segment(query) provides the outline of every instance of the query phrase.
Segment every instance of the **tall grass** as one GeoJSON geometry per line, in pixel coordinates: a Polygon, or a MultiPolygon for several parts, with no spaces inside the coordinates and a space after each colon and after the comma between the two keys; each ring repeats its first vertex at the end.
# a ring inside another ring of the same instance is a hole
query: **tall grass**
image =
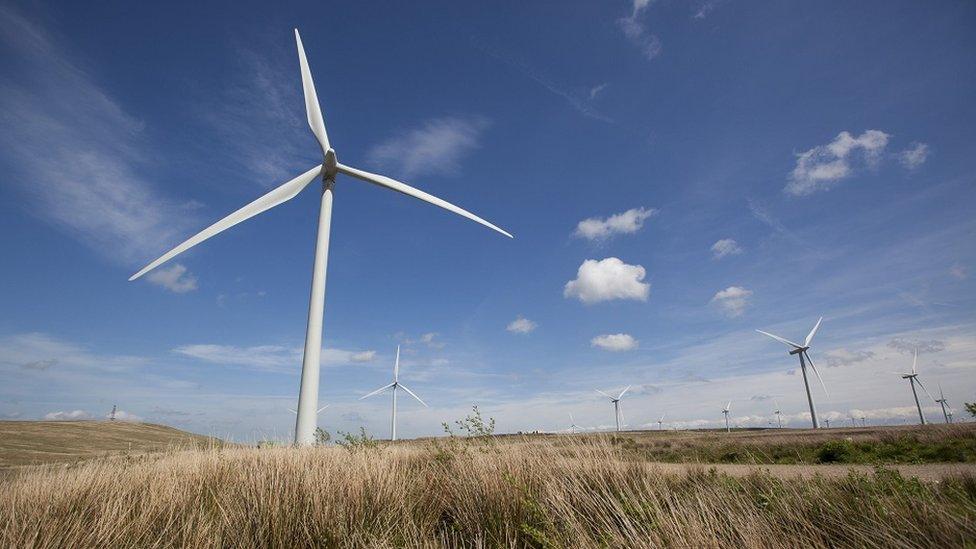
{"type": "Polygon", "coordinates": [[[220,449],[177,452],[24,471],[0,484],[0,547],[380,547],[427,546],[576,547],[830,547],[843,546],[882,547],[961,546],[976,539],[976,479],[965,476],[930,485],[887,471],[838,479],[784,480],[760,473],[736,480],[698,467],[677,475],[636,460],[617,444],[594,438],[556,444],[510,440],[500,443],[449,443],[385,446],[369,449],[220,449]]]}

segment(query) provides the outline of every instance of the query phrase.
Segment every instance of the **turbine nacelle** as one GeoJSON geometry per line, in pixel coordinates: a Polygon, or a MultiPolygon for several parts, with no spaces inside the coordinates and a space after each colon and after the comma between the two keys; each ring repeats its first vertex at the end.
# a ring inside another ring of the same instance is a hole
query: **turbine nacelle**
{"type": "Polygon", "coordinates": [[[790,355],[794,355],[807,352],[809,348],[811,347],[807,346],[805,347],[798,347],[790,351],[789,352],[790,355]]]}
{"type": "Polygon", "coordinates": [[[322,168],[322,177],[324,181],[334,181],[338,173],[338,165],[337,156],[334,149],[330,148],[325,153],[322,168]]]}

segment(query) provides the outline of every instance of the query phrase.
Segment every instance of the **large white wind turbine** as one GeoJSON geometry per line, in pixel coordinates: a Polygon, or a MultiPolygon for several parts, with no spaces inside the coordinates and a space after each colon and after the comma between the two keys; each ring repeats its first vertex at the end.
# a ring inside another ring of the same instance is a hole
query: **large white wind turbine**
{"type": "Polygon", "coordinates": [[[619,403],[622,398],[627,391],[632,387],[629,385],[616,397],[615,397],[602,391],[598,389],[596,391],[602,395],[610,399],[613,404],[614,408],[615,421],[616,425],[616,431],[619,432],[620,430],[620,425],[621,415],[619,407],[619,403]]]}
{"type": "Polygon", "coordinates": [[[791,347],[789,354],[794,355],[798,355],[799,359],[810,410],[813,428],[819,428],[818,419],[814,402],[809,385],[806,368],[806,363],[808,362],[823,387],[825,394],[827,394],[826,387],[820,375],[808,353],[813,338],[822,323],[823,317],[821,317],[816,324],[806,337],[803,345],[797,344],[783,338],[761,330],[756,331],[791,347]]]}
{"type": "Polygon", "coordinates": [[[339,163],[335,151],[331,146],[300,36],[296,28],[295,35],[298,50],[308,123],[321,149],[323,161],[297,177],[287,182],[200,232],[149,264],[129,279],[133,281],[192,247],[233,226],[291,199],[317,178],[322,182],[316,244],[313,264],[311,290],[294,443],[301,445],[313,444],[319,384],[320,359],[333,192],[337,175],[342,174],[422,200],[472,220],[512,238],[511,234],[467,211],[425,192],[385,176],[375,174],[339,163]]]}
{"type": "Polygon", "coordinates": [[[722,411],[725,421],[727,432],[730,432],[729,416],[731,407],[731,399],[722,411]]]}
{"type": "Polygon", "coordinates": [[[392,388],[392,407],[391,430],[391,440],[395,442],[396,438],[397,391],[397,389],[402,389],[424,406],[427,407],[426,403],[409,389],[398,381],[400,347],[397,346],[396,356],[395,360],[394,369],[393,382],[367,394],[359,399],[362,400],[370,397],[392,388]]]}
{"type": "Polygon", "coordinates": [[[941,405],[944,416],[945,421],[947,424],[951,423],[951,407],[948,403],[941,386],[941,383],[939,383],[940,398],[935,401],[941,405]]]}
{"type": "Polygon", "coordinates": [[[918,352],[916,346],[914,353],[912,372],[908,373],[900,374],[903,379],[908,379],[910,382],[912,391],[921,423],[923,426],[927,423],[922,411],[915,386],[916,382],[918,384],[930,399],[935,400],[924,387],[924,386],[918,378],[917,367],[917,362],[918,352]]]}

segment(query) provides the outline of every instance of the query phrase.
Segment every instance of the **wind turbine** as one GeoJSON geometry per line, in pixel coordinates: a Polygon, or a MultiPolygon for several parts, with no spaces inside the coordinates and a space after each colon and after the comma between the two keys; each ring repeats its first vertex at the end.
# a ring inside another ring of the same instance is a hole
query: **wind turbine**
{"type": "Polygon", "coordinates": [[[397,402],[397,388],[402,389],[424,406],[427,407],[426,403],[409,389],[398,381],[400,346],[397,347],[394,369],[394,373],[393,382],[361,397],[360,401],[380,393],[388,389],[392,388],[392,407],[391,430],[391,440],[396,441],[396,424],[397,402]]]}
{"type": "Polygon", "coordinates": [[[602,395],[610,399],[614,406],[614,411],[616,426],[616,431],[619,432],[620,430],[620,424],[621,414],[619,408],[619,403],[622,398],[627,391],[632,387],[629,384],[617,397],[613,397],[613,396],[602,391],[598,389],[596,391],[602,395]]]}
{"type": "Polygon", "coordinates": [[[573,434],[575,434],[577,430],[582,428],[577,425],[576,426],[572,413],[568,413],[571,421],[570,429],[573,434]]]}
{"type": "Polygon", "coordinates": [[[917,408],[921,424],[925,426],[926,422],[920,405],[915,385],[917,383],[929,397],[930,399],[935,400],[924,387],[920,380],[917,379],[917,360],[918,352],[916,346],[914,353],[912,372],[901,374],[902,379],[909,379],[917,408]]]}
{"type": "Polygon", "coordinates": [[[308,123],[321,149],[322,162],[203,230],[152,262],[131,277],[130,281],[135,280],[192,247],[239,223],[292,199],[314,180],[320,179],[322,183],[316,243],[313,263],[311,289],[295,434],[295,445],[310,445],[314,443],[314,435],[319,384],[320,359],[333,194],[337,174],[342,174],[422,200],[474,221],[512,238],[511,234],[467,211],[425,192],[385,176],[372,173],[339,163],[335,152],[330,143],[311,74],[298,30],[295,31],[308,123]]]}
{"type": "Polygon", "coordinates": [[[951,408],[948,403],[941,386],[941,383],[939,383],[940,398],[935,401],[941,405],[945,420],[947,424],[951,423],[951,408]]]}
{"type": "MultiPolygon", "coordinates": [[[[316,415],[320,413],[326,409],[330,406],[330,404],[326,404],[326,405],[320,408],[316,411],[316,415]]],[[[288,407],[288,411],[292,413],[297,415],[298,412],[294,409],[288,407]]]]}
{"type": "Polygon", "coordinates": [[[727,405],[722,411],[723,414],[725,418],[725,422],[727,430],[727,432],[730,432],[729,417],[729,415],[731,407],[731,400],[730,400],[727,405]]]}
{"type": "Polygon", "coordinates": [[[830,427],[830,420],[829,418],[825,418],[825,426],[828,430],[830,427]]]}
{"type": "Polygon", "coordinates": [[[662,414],[662,415],[657,422],[658,424],[658,430],[662,430],[663,420],[664,419],[666,414],[662,414]]]}
{"type": "Polygon", "coordinates": [[[778,427],[782,429],[781,412],[781,411],[777,401],[774,398],[774,403],[776,407],[774,414],[776,415],[777,419],[778,427]]]}
{"type": "Polygon", "coordinates": [[[826,395],[827,391],[820,375],[808,353],[813,338],[822,323],[823,317],[821,317],[816,324],[806,337],[803,345],[797,344],[783,338],[761,330],[755,330],[758,332],[787,345],[792,348],[789,352],[790,355],[798,355],[809,404],[813,427],[815,429],[819,427],[818,419],[814,402],[808,381],[806,369],[806,362],[808,362],[819,380],[826,395]]]}

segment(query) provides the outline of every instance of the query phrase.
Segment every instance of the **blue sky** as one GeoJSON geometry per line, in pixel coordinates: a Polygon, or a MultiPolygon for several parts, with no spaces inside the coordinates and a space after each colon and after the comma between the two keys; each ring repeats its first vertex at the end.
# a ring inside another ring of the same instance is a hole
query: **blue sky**
{"type": "Polygon", "coordinates": [[[299,378],[318,201],[314,190],[216,237],[134,284],[125,280],[140,267],[203,227],[322,161],[305,119],[292,27],[300,27],[333,145],[344,163],[396,177],[468,209],[515,234],[514,241],[429,205],[346,178],[337,181],[326,307],[321,401],[333,404],[319,419],[325,428],[387,434],[388,401],[356,399],[389,379],[396,344],[403,345],[402,380],[432,406],[400,401],[400,436],[430,435],[477,403],[504,431],[565,429],[571,411],[581,427],[602,428],[613,422],[610,405],[595,392],[635,385],[622,407],[631,427],[664,420],[671,426],[717,426],[729,398],[738,425],[767,425],[777,402],[791,426],[807,425],[805,397],[794,359],[755,328],[799,340],[822,314],[825,318],[812,350],[830,393],[815,392],[821,414],[839,421],[852,414],[895,424],[912,418],[910,390],[894,372],[910,367],[910,349],[919,344],[922,379],[931,392],[941,384],[956,410],[976,392],[975,176],[976,6],[969,2],[749,3],[727,0],[468,6],[446,1],[412,9],[400,3],[214,7],[5,3],[0,6],[0,286],[0,415],[7,418],[102,417],[115,402],[129,416],[242,440],[290,437],[299,378]]]}

